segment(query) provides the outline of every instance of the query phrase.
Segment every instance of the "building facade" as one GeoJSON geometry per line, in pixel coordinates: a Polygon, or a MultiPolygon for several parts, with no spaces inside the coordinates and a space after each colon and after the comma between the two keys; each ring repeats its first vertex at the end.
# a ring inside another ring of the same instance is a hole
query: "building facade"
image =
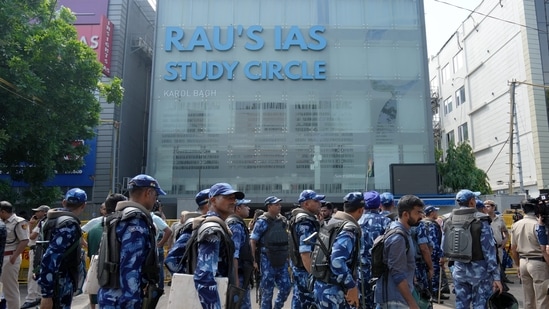
{"type": "Polygon", "coordinates": [[[527,193],[537,198],[540,189],[546,189],[549,185],[549,132],[546,95],[544,90],[549,81],[548,14],[549,4],[542,0],[527,1],[495,0],[484,0],[459,27],[435,56],[430,57],[429,65],[431,86],[434,102],[438,102],[438,113],[434,116],[436,128],[435,134],[441,138],[434,143],[447,150],[449,143],[469,142],[475,154],[477,166],[487,172],[493,191],[501,193],[527,193]]]}
{"type": "Polygon", "coordinates": [[[157,178],[171,201],[182,200],[190,206],[196,192],[218,182],[228,182],[259,204],[266,196],[275,194],[289,203],[296,202],[299,191],[313,189],[328,195],[328,199],[337,200],[351,190],[375,189],[381,191],[390,189],[389,165],[395,163],[433,163],[434,159],[428,69],[422,0],[367,0],[345,1],[311,0],[235,0],[231,1],[201,0],[167,0],[158,3],[152,82],[152,94],[147,162],[147,172],[157,178]]]}
{"type": "Polygon", "coordinates": [[[122,79],[125,92],[121,107],[101,101],[102,109],[96,139],[90,142],[91,152],[85,159],[86,165],[83,169],[86,175],[57,175],[51,185],[60,185],[64,191],[71,187],[79,186],[87,192],[89,201],[86,210],[88,216],[99,215],[99,206],[110,193],[123,192],[125,188],[125,179],[145,171],[148,120],[150,101],[150,83],[152,64],[152,49],[156,14],[155,7],[156,3],[145,0],[98,0],[94,1],[60,0],[57,4],[70,8],[77,17],[75,25],[79,33],[79,39],[98,52],[98,58],[104,65],[102,82],[109,83],[115,76],[122,79]],[[105,32],[95,32],[94,28],[103,24],[103,20],[108,20],[109,38],[106,44],[101,44],[104,40],[105,32]],[[106,64],[102,58],[108,50],[109,56],[106,64]],[[64,178],[70,178],[62,183],[58,180],[64,178]]]}

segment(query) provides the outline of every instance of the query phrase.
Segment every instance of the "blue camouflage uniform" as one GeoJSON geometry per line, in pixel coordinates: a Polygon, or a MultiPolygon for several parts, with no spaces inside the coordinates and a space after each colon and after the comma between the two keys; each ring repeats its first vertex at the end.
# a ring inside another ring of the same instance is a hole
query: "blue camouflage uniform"
{"type": "MultiPolygon", "coordinates": [[[[145,263],[147,255],[150,250],[156,250],[150,242],[150,233],[155,233],[149,227],[147,222],[142,217],[135,217],[131,219],[119,221],[116,227],[116,232],[117,238],[120,243],[120,273],[119,278],[120,288],[100,288],[98,295],[98,303],[101,308],[111,309],[118,308],[129,308],[140,309],[143,301],[143,290],[148,283],[142,276],[142,267],[145,263]]],[[[130,201],[119,202],[117,208],[123,203],[134,204],[140,204],[130,201]]]]}
{"type": "MultiPolygon", "coordinates": [[[[344,228],[335,238],[332,248],[332,252],[330,260],[331,278],[332,283],[328,283],[316,280],[314,286],[314,293],[318,308],[335,309],[345,309],[350,308],[344,296],[348,290],[354,288],[357,284],[356,279],[352,274],[356,271],[351,267],[358,261],[354,261],[355,256],[360,259],[360,255],[356,254],[361,250],[357,246],[357,237],[360,243],[361,235],[360,231],[357,227],[357,234],[352,230],[344,228]]],[[[337,224],[337,222],[343,220],[351,222],[351,224],[358,224],[349,214],[341,212],[337,212],[328,224],[337,224]]]]}
{"type": "Polygon", "coordinates": [[[361,261],[362,267],[359,273],[360,279],[359,284],[363,285],[359,287],[359,291],[361,294],[362,302],[366,304],[366,308],[375,308],[372,286],[369,283],[371,276],[371,255],[370,251],[373,246],[374,241],[378,236],[383,234],[391,222],[389,218],[375,210],[366,210],[358,222],[362,231],[362,245],[360,251],[361,261]]]}
{"type": "Polygon", "coordinates": [[[246,290],[246,294],[244,298],[240,308],[245,309],[251,309],[250,295],[250,291],[249,286],[244,287],[244,278],[240,270],[242,265],[241,250],[247,243],[249,248],[249,239],[247,239],[247,234],[244,229],[246,228],[243,224],[239,223],[235,220],[228,222],[228,226],[232,233],[232,238],[235,248],[233,257],[239,260],[239,273],[238,271],[239,287],[240,287],[246,290]]]}
{"type": "MultiPolygon", "coordinates": [[[[273,308],[272,301],[275,285],[280,289],[274,304],[274,309],[280,309],[282,308],[290,293],[291,289],[290,276],[288,270],[288,262],[284,263],[284,265],[280,267],[273,267],[266,253],[266,249],[263,245],[261,248],[260,261],[260,266],[261,280],[259,288],[261,292],[261,300],[260,309],[269,309],[273,308]]],[[[254,228],[249,238],[258,242],[258,244],[268,228],[268,221],[260,215],[255,223],[254,228]]]]}
{"type": "Polygon", "coordinates": [[[549,244],[548,237],[546,231],[546,227],[543,225],[536,224],[536,232],[538,240],[538,241],[540,244],[541,245],[545,245],[545,246],[549,244]]]}
{"type": "Polygon", "coordinates": [[[500,276],[499,267],[497,259],[496,244],[490,224],[489,220],[482,220],[480,243],[484,259],[467,263],[455,261],[452,275],[454,280],[456,299],[456,309],[468,309],[472,305],[473,308],[484,308],[487,300],[492,294],[493,281],[500,281],[500,276]]]}
{"type": "MultiPolygon", "coordinates": [[[[232,252],[234,248],[225,248],[226,244],[222,240],[219,234],[214,231],[211,228],[204,232],[207,233],[202,240],[198,242],[198,246],[197,263],[194,278],[195,287],[198,293],[200,302],[203,309],[221,309],[221,304],[216,282],[214,277],[228,277],[233,275],[229,273],[229,268],[232,263],[232,253],[229,257],[226,252],[232,252]]],[[[205,217],[215,216],[219,217],[218,213],[209,210],[205,217]]]]}
{"type": "Polygon", "coordinates": [[[440,277],[440,265],[439,261],[444,255],[441,245],[441,238],[442,234],[440,226],[435,220],[430,219],[426,218],[425,221],[429,222],[426,224],[428,237],[433,246],[433,250],[431,256],[433,267],[434,273],[433,277],[431,281],[431,290],[434,294],[432,295],[438,294],[438,289],[440,277]]]}
{"type": "Polygon", "coordinates": [[[416,249],[416,269],[415,273],[416,281],[420,288],[429,290],[430,292],[432,291],[430,283],[428,277],[428,270],[426,262],[423,259],[419,245],[425,244],[432,248],[433,244],[431,243],[427,233],[426,227],[424,222],[420,221],[418,225],[411,228],[413,236],[415,232],[415,235],[418,247],[416,249]]]}
{"type": "MultiPolygon", "coordinates": [[[[64,254],[69,251],[69,248],[77,242],[75,256],[82,257],[80,244],[81,230],[79,220],[74,219],[65,221],[67,223],[57,227],[53,227],[50,239],[41,261],[40,268],[40,273],[38,279],[38,283],[41,288],[41,293],[43,298],[53,298],[54,307],[59,304],[60,308],[71,308],[73,293],[76,291],[78,282],[74,282],[75,279],[68,270],[64,267],[68,260],[64,260],[64,254]]],[[[58,208],[50,211],[57,211],[70,212],[70,210],[65,208],[58,208]]]]}
{"type": "MultiPolygon", "coordinates": [[[[314,305],[314,295],[310,288],[310,283],[311,277],[305,268],[296,266],[292,262],[292,268],[294,280],[294,286],[291,309],[307,309],[312,305],[314,305]]],[[[295,224],[291,228],[293,229],[298,240],[298,254],[305,253],[312,253],[314,244],[317,238],[311,239],[311,244],[306,243],[303,241],[314,233],[319,231],[316,225],[310,220],[305,219],[295,224]]]]}
{"type": "MultiPolygon", "coordinates": [[[[186,245],[192,234],[192,222],[190,222],[187,227],[187,221],[180,232],[179,237],[170,249],[164,261],[164,263],[169,271],[173,274],[176,273],[185,273],[185,265],[182,263],[180,263],[186,250],[186,245]]],[[[188,219],[192,221],[194,218],[188,219]]]]}

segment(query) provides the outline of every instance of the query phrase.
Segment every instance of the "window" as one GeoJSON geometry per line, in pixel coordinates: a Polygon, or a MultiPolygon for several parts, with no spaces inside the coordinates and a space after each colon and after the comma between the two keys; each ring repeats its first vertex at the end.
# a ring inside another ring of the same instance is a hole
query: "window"
{"type": "Polygon", "coordinates": [[[442,81],[443,84],[447,82],[450,78],[450,69],[449,64],[446,64],[443,68],[441,73],[442,81]]]}
{"type": "Polygon", "coordinates": [[[453,97],[450,97],[445,100],[444,101],[444,114],[446,115],[452,112],[453,108],[452,103],[453,105],[452,98],[453,97]]]}
{"type": "Polygon", "coordinates": [[[448,145],[454,144],[455,140],[454,132],[453,130],[451,131],[446,134],[447,144],[448,145]]]}
{"type": "Polygon", "coordinates": [[[464,86],[463,86],[457,90],[455,94],[456,100],[456,107],[462,104],[466,101],[465,92],[464,86]]]}
{"type": "Polygon", "coordinates": [[[453,58],[453,72],[455,73],[463,67],[464,60],[463,55],[463,50],[460,50],[453,58]]]}
{"type": "Polygon", "coordinates": [[[458,139],[460,143],[468,140],[468,130],[467,123],[464,123],[458,127],[458,139]]]}

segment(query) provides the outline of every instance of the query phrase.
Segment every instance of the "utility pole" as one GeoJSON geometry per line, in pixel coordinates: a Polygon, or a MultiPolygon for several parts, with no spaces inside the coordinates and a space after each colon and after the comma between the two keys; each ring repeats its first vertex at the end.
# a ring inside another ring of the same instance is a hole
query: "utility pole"
{"type": "Polygon", "coordinates": [[[516,82],[517,81],[513,80],[510,85],[510,112],[509,135],[509,181],[508,194],[511,195],[513,194],[513,148],[514,126],[514,121],[515,99],[515,90],[516,82]]]}

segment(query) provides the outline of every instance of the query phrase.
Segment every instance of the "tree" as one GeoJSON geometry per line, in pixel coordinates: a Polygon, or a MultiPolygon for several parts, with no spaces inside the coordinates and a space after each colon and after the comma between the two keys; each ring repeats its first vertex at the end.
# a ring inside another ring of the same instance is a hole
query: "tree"
{"type": "Polygon", "coordinates": [[[94,138],[94,129],[99,123],[100,106],[97,96],[100,92],[120,104],[122,90],[119,79],[111,85],[103,85],[98,82],[101,76],[101,65],[96,59],[96,54],[88,47],[78,40],[76,29],[72,24],[75,20],[74,16],[67,8],[55,9],[56,1],[42,0],[27,1],[17,0],[0,0],[0,98],[0,171],[9,173],[12,180],[27,182],[30,191],[22,195],[32,198],[33,191],[48,195],[55,195],[56,189],[48,190],[41,185],[53,177],[56,172],[61,173],[78,169],[83,165],[83,158],[90,150],[85,146],[74,141],[94,138]]]}
{"type": "Polygon", "coordinates": [[[489,194],[493,192],[489,183],[487,174],[482,170],[476,167],[475,159],[472,148],[468,143],[464,142],[456,146],[452,143],[447,150],[445,159],[443,156],[443,150],[437,149],[435,154],[437,163],[437,168],[442,180],[442,184],[447,191],[455,192],[464,189],[469,189],[473,191],[479,191],[483,194],[489,194]]]}

